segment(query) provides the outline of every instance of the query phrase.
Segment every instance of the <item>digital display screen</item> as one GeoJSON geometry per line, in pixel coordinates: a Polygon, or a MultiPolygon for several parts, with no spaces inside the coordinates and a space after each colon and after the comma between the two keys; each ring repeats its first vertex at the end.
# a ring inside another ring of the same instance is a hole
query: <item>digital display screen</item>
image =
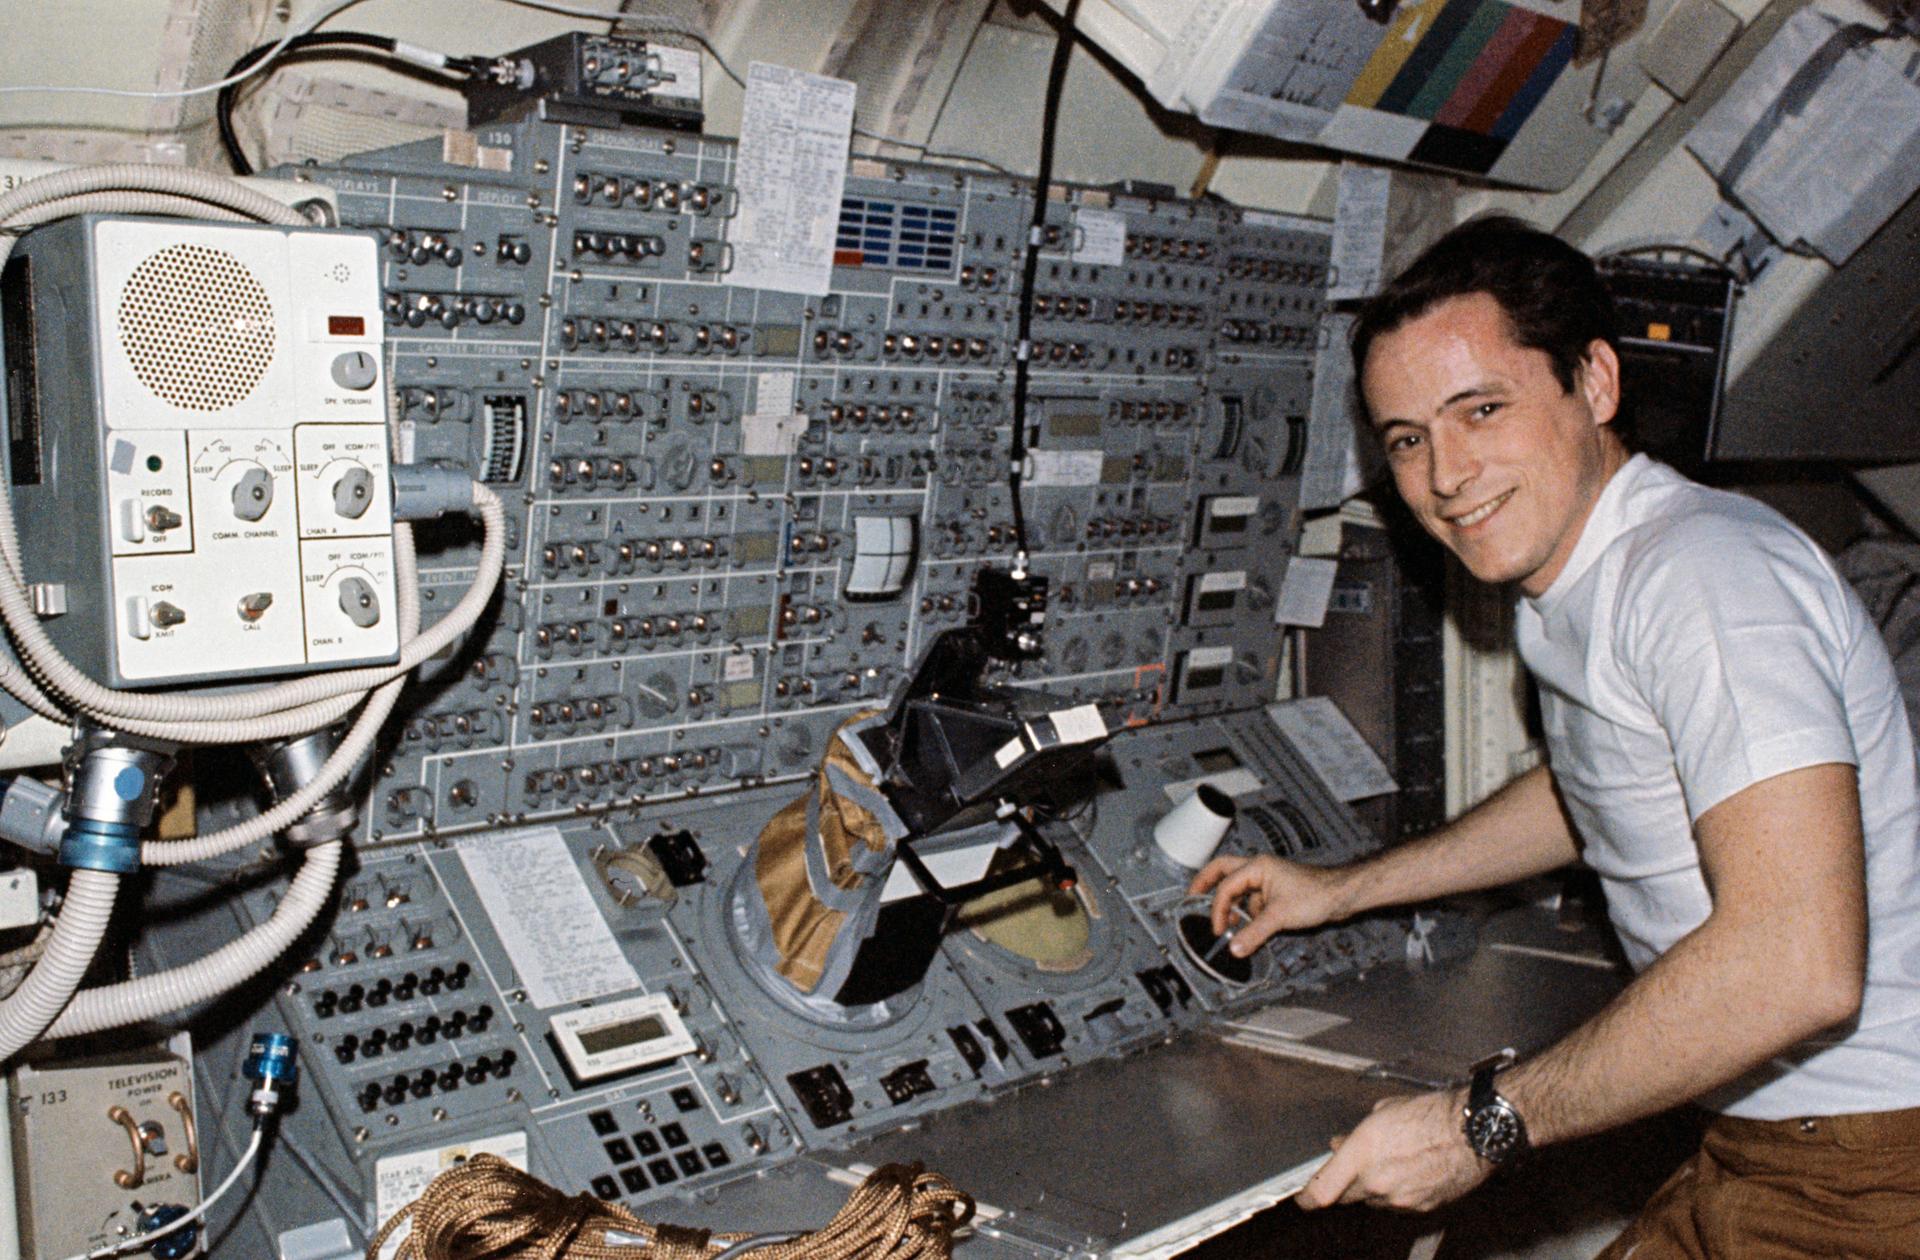
{"type": "Polygon", "coordinates": [[[1238,591],[1230,589],[1201,593],[1196,600],[1196,610],[1204,612],[1225,611],[1234,608],[1238,591]]]}
{"type": "Polygon", "coordinates": [[[1241,759],[1229,748],[1222,747],[1193,753],[1193,760],[1202,771],[1208,774],[1215,774],[1239,768],[1242,764],[1241,759]]]}
{"type": "Polygon", "coordinates": [[[669,1029],[659,1017],[651,1015],[585,1030],[578,1034],[581,1046],[589,1055],[599,1055],[662,1039],[668,1036],[669,1029]]]}
{"type": "Polygon", "coordinates": [[[1219,686],[1224,680],[1224,667],[1204,667],[1189,670],[1185,676],[1185,688],[1191,690],[1206,689],[1219,686]]]}
{"type": "Polygon", "coordinates": [[[366,323],[364,317],[358,316],[332,315],[327,318],[328,335],[332,336],[351,337],[364,337],[366,333],[366,323]]]}

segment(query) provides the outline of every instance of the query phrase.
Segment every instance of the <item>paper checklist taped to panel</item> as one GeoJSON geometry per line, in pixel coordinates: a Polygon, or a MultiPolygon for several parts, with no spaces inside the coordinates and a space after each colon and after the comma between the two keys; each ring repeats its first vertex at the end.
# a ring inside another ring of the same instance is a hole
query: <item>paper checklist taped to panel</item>
{"type": "Polygon", "coordinates": [[[1329,697],[1317,696],[1270,705],[1268,709],[1269,718],[1339,799],[1351,802],[1397,790],[1397,785],[1381,759],[1329,697]]]}
{"type": "Polygon", "coordinates": [[[639,978],[613,936],[559,830],[548,826],[463,840],[457,852],[532,1004],[542,1009],[639,988],[639,978]]]}
{"type": "Polygon", "coordinates": [[[757,61],[750,66],[735,175],[739,206],[728,236],[735,260],[726,280],[735,285],[815,295],[828,293],[854,112],[855,84],[757,61]]]}

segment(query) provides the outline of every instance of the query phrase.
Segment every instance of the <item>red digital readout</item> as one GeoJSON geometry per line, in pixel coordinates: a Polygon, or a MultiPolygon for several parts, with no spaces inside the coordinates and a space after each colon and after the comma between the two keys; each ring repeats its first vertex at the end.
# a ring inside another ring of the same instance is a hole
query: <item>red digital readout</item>
{"type": "Polygon", "coordinates": [[[366,333],[365,319],[359,316],[331,315],[327,320],[328,333],[332,336],[364,337],[366,333]]]}

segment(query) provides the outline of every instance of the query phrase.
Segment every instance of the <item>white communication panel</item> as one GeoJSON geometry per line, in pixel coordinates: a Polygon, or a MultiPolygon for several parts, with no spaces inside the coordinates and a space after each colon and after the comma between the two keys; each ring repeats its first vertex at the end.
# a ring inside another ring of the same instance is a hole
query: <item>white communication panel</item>
{"type": "Polygon", "coordinates": [[[390,658],[398,651],[382,316],[375,245],[361,235],[102,219],[93,226],[96,336],[118,673],[131,682],[149,682],[390,658]]]}

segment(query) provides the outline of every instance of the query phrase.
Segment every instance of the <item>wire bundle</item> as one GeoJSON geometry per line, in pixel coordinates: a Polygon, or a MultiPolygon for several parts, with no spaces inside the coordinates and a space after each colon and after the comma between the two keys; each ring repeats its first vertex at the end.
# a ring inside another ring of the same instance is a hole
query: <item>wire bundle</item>
{"type": "Polygon", "coordinates": [[[972,1220],[975,1202],[943,1176],[915,1164],[889,1164],[870,1173],[826,1226],[810,1234],[757,1236],[726,1234],[645,1222],[624,1207],[583,1194],[568,1196],[494,1155],[480,1154],[437,1177],[418,1198],[384,1223],[367,1245],[366,1260],[375,1260],[404,1221],[413,1221],[392,1260],[728,1260],[749,1254],[757,1260],[945,1260],[952,1255],[955,1233],[972,1220]]]}
{"type": "MultiPolygon", "coordinates": [[[[10,495],[0,486],[0,614],[19,654],[19,665],[0,653],[0,686],[38,714],[62,722],[77,718],[140,735],[186,743],[243,743],[285,738],[321,729],[359,710],[343,740],[311,781],[256,817],[194,840],[144,842],[140,859],[148,866],[205,861],[267,839],[304,816],[369,754],[410,670],[463,635],[485,611],[504,564],[505,511],[496,494],[474,482],[471,509],[483,522],[484,539],[475,580],[449,615],[421,634],[417,568],[410,526],[398,522],[393,530],[401,657],[394,665],[337,671],[247,690],[211,695],[119,691],[94,682],[59,652],[32,607],[10,495]]],[[[35,967],[0,1005],[0,1062],[43,1033],[77,1035],[150,1019],[232,988],[271,963],[325,909],[342,856],[342,844],[335,840],[310,850],[286,897],[270,919],[206,958],[154,975],[75,994],[108,926],[119,879],[109,872],[75,871],[63,907],[35,967]]],[[[90,213],[159,214],[309,227],[298,211],[229,179],[183,168],[113,165],[64,170],[27,182],[0,197],[0,263],[25,229],[71,215],[90,213]]]]}

